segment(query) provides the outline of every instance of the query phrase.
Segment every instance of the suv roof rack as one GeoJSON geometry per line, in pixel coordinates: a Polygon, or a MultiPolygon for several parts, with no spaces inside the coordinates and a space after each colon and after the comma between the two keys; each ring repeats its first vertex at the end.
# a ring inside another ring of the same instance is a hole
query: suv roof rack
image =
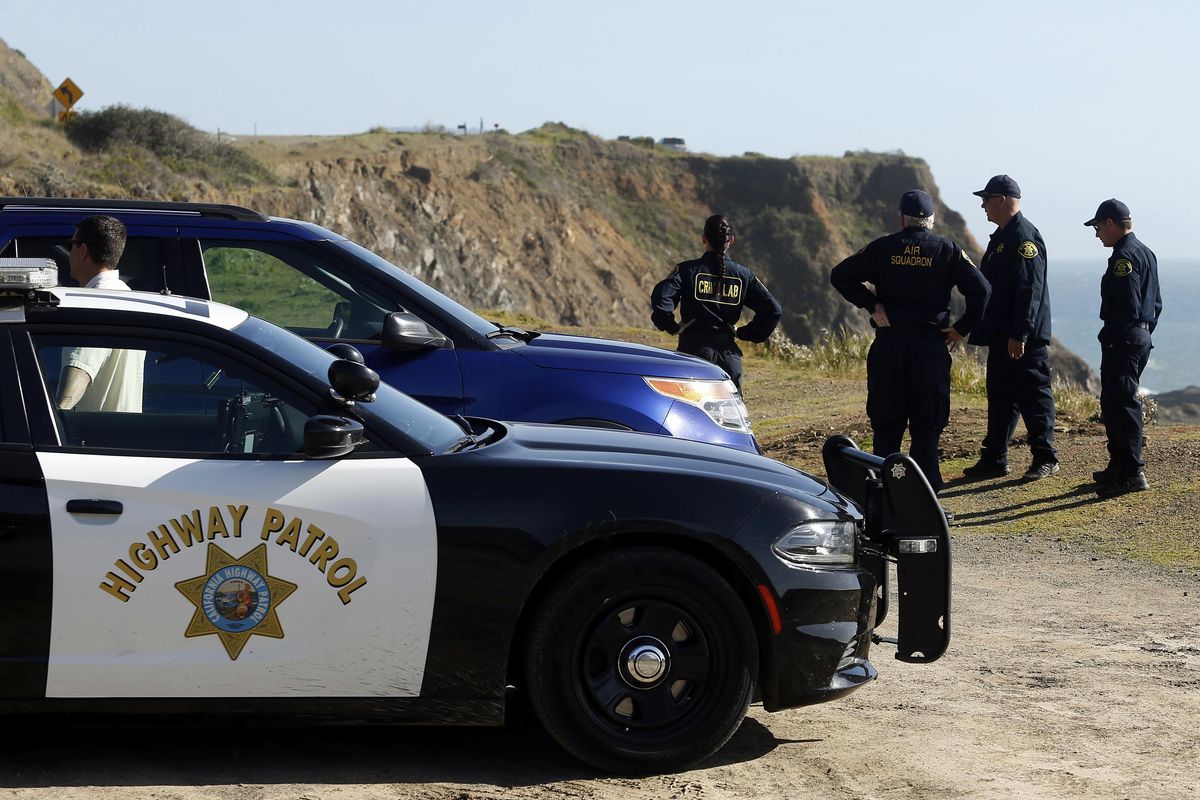
{"type": "Polygon", "coordinates": [[[0,197],[0,209],[11,207],[15,208],[81,210],[96,211],[109,210],[162,211],[181,213],[192,213],[205,216],[247,221],[267,222],[268,218],[261,213],[247,208],[226,204],[135,200],[117,200],[86,198],[7,197],[0,197]]]}

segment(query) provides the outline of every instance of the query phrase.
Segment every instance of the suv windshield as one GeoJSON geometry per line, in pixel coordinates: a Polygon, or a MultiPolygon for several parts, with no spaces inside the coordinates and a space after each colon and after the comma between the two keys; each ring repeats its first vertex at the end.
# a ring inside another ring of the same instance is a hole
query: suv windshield
{"type": "Polygon", "coordinates": [[[482,338],[498,330],[498,326],[484,319],[465,307],[417,279],[408,273],[369,250],[348,240],[330,242],[334,246],[339,247],[402,282],[407,289],[419,297],[428,305],[440,311],[445,316],[451,317],[470,329],[482,338]]]}
{"type": "MultiPolygon", "coordinates": [[[[367,416],[376,416],[419,442],[433,453],[444,452],[462,438],[464,431],[458,424],[385,383],[380,383],[373,403],[360,405],[359,409],[367,416]]],[[[326,385],[327,373],[334,356],[318,346],[261,319],[252,316],[232,330],[238,335],[273,353],[326,385]]]]}

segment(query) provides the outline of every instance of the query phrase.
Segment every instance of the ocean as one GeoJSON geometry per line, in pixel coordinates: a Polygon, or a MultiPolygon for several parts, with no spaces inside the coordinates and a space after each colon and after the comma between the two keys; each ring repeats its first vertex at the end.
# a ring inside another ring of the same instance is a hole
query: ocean
{"type": "MultiPolygon", "coordinates": [[[[1152,393],[1161,393],[1200,384],[1200,260],[1183,259],[1179,260],[1159,259],[1159,273],[1163,304],[1160,322],[1153,336],[1154,347],[1141,381],[1142,388],[1152,393]]],[[[1096,335],[1101,325],[1099,318],[1099,286],[1110,251],[1097,245],[1097,256],[1092,259],[1057,259],[1051,254],[1048,272],[1051,296],[1052,332],[1065,345],[1083,358],[1098,374],[1101,355],[1096,335]]]]}

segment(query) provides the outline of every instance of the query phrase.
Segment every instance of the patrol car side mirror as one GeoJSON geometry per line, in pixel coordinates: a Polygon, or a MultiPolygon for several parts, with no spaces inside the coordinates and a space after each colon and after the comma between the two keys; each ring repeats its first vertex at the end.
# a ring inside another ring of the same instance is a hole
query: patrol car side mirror
{"type": "Polygon", "coordinates": [[[352,345],[345,343],[337,343],[326,347],[327,352],[339,359],[346,359],[361,364],[365,364],[365,360],[360,351],[352,345]]]}
{"type": "Polygon", "coordinates": [[[358,362],[346,359],[337,359],[330,364],[327,375],[330,385],[340,400],[370,402],[374,400],[374,395],[380,384],[380,377],[375,371],[358,362]]]}
{"type": "Polygon", "coordinates": [[[446,336],[428,326],[425,322],[410,312],[393,312],[385,318],[382,334],[383,347],[400,352],[415,352],[436,349],[451,348],[452,344],[446,336]]]}
{"type": "Polygon", "coordinates": [[[333,415],[317,415],[306,419],[303,440],[303,450],[308,457],[314,459],[331,459],[343,456],[352,452],[365,441],[364,427],[358,421],[333,415]]]}

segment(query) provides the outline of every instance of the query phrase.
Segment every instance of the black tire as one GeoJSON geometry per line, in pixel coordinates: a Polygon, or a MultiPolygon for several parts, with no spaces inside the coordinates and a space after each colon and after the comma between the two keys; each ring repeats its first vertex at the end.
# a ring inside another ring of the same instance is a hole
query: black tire
{"type": "Polygon", "coordinates": [[[752,696],[758,668],[758,651],[753,625],[739,595],[715,570],[694,558],[662,549],[638,548],[612,552],[577,567],[559,581],[534,614],[525,661],[526,687],[535,712],[551,736],[577,758],[605,770],[628,774],[677,771],[711,755],[722,747],[741,724],[752,696]]]}

